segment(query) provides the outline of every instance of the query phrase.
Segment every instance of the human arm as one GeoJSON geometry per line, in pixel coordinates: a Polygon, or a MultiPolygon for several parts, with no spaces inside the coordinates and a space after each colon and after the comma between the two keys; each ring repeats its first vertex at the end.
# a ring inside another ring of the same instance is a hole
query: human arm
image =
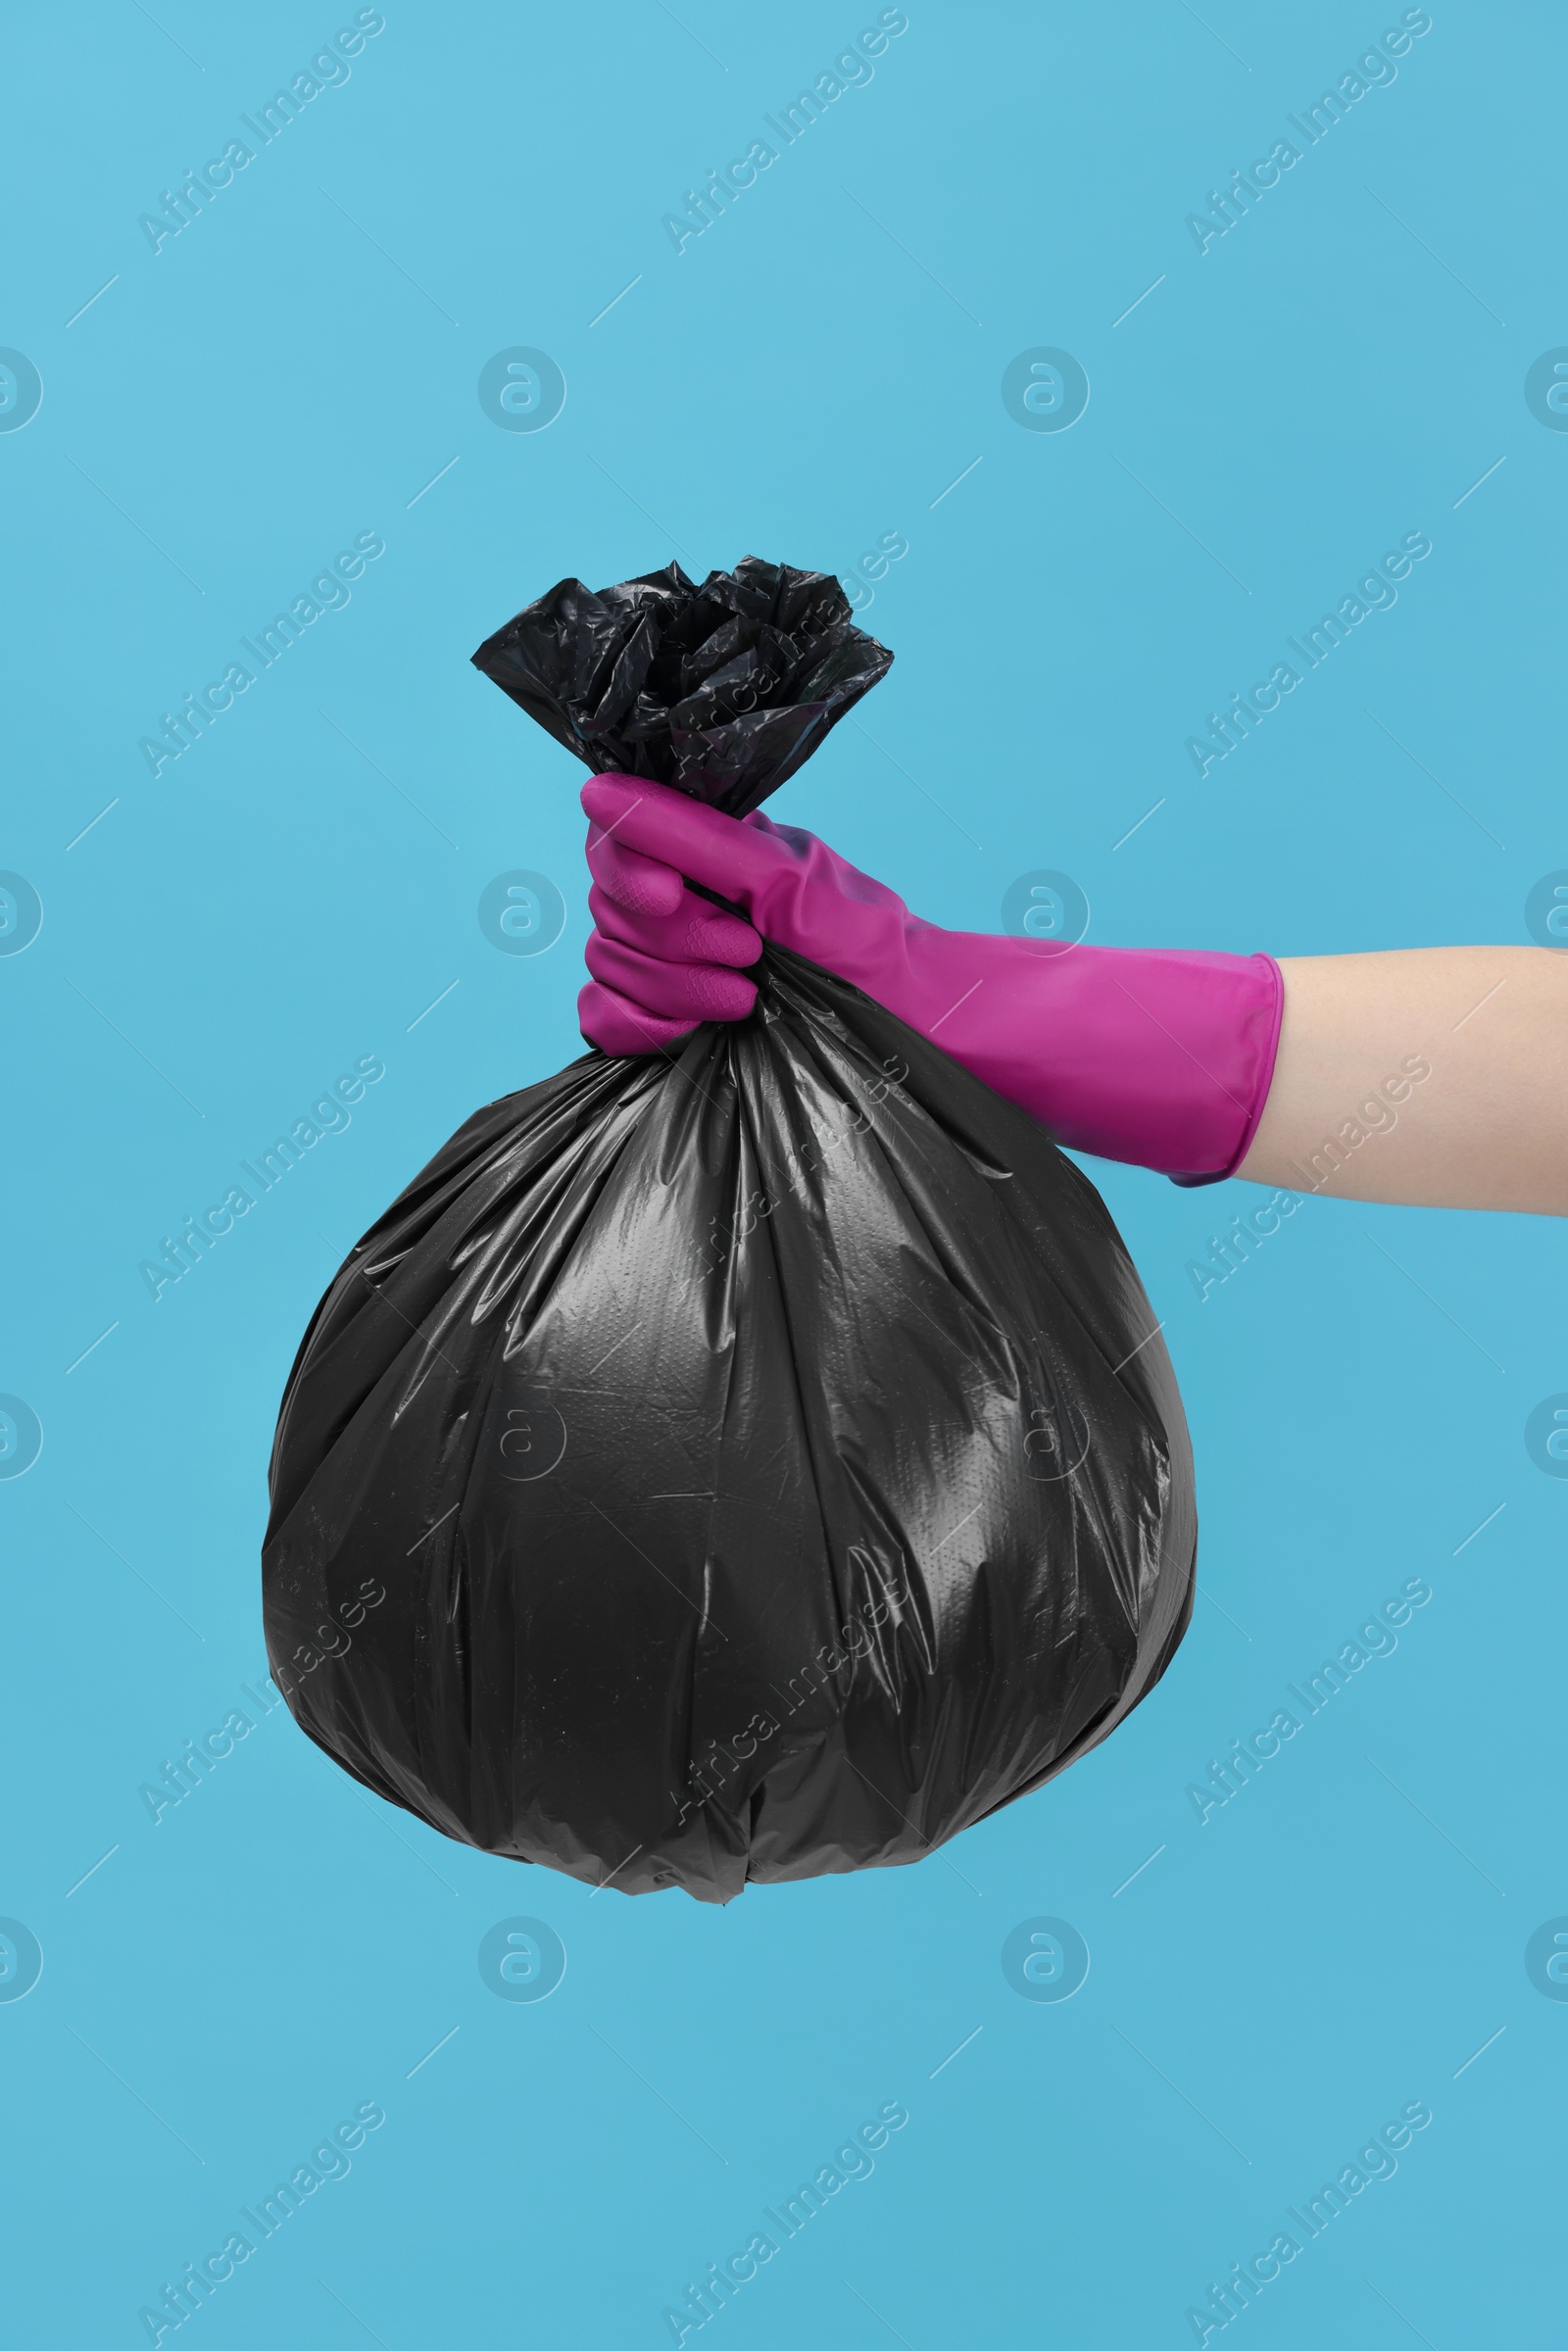
{"type": "Polygon", "coordinates": [[[1568,1214],[1568,956],[1544,948],[1468,946],[1282,959],[1284,1013],[1271,1084],[1256,1131],[1235,1173],[1246,1179],[1295,1191],[1409,1204],[1568,1214]]]}
{"type": "Polygon", "coordinates": [[[1194,1184],[1236,1172],[1254,1182],[1347,1197],[1568,1213],[1568,960],[1545,950],[1467,948],[1287,960],[1199,953],[1112,950],[939,930],[808,835],[756,816],[737,823],[663,786],[606,776],[585,786],[596,932],[587,954],[593,981],[580,1000],[583,1033],[614,1053],[663,1050],[703,1020],[743,1018],[756,993],[744,970],[770,937],[852,980],[1077,1149],[1152,1167],[1194,1184]],[[744,910],[726,914],[684,886],[683,873],[744,910]]]}

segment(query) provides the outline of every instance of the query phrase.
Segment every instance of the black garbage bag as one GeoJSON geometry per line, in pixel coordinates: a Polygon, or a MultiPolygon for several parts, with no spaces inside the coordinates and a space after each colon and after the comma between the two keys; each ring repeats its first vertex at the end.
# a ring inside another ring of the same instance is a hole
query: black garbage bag
{"type": "MultiPolygon", "coordinates": [[[[1196,1530],[1190,1447],[1172,1368],[1127,1252],[1097,1191],[1037,1125],[857,990],[783,949],[765,949],[755,1013],[645,1059],[588,1055],[472,1116],[358,1245],[316,1312],[288,1382],[273,1454],[264,1588],[270,1664],[301,1727],[361,1782],[460,1840],[634,1893],[673,1885],[726,1902],[746,1884],[910,1861],[1052,1776],[1103,1738],[1160,1677],[1191,1615],[1196,1530]]],[[[749,563],[695,589],[677,568],[596,595],[566,581],[481,648],[477,662],[595,766],[661,774],[731,808],[751,808],[888,664],[830,579],[749,563]],[[736,710],[712,692],[715,629],[768,706],[736,710]]]]}

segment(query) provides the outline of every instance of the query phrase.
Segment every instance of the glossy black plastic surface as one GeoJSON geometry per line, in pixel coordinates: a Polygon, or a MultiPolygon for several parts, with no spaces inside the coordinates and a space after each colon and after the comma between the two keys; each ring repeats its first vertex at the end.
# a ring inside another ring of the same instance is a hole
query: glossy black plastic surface
{"type": "MultiPolygon", "coordinates": [[[[649,1058],[587,1057],[473,1115],[359,1244],[317,1310],[288,1383],[274,1446],[263,1590],[270,1666],[299,1723],[357,1779],[458,1839],[632,1893],[671,1885],[724,1902],[746,1884],[911,1860],[1050,1777],[1106,1735],[1164,1671],[1191,1614],[1196,1529],[1190,1445],[1170,1363],[1138,1278],[1095,1188],[1031,1120],[855,989],[783,950],[765,949],[756,1013],[649,1058]]],[[[746,808],[778,779],[778,744],[758,730],[725,788],[746,808]]],[[[544,601],[571,649],[566,589],[544,601]]],[[[662,758],[654,733],[618,746],[662,758]]]]}
{"type": "Polygon", "coordinates": [[[834,577],[747,558],[731,573],[712,571],[699,588],[674,562],[666,569],[595,592],[568,578],[519,613],[472,656],[475,664],[594,772],[620,771],[676,786],[732,815],[747,814],[800,767],[841,716],[887,671],[894,656],[854,625],[850,602],[834,577]]]}

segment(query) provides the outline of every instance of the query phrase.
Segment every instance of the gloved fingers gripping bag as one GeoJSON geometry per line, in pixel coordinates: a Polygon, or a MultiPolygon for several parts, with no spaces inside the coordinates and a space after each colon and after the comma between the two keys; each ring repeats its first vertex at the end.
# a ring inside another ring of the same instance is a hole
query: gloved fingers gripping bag
{"type": "MultiPolygon", "coordinates": [[[[596,1053],[473,1115],[358,1245],[316,1312],[288,1381],[273,1453],[263,1591],[270,1666],[301,1727],[358,1780],[459,1840],[630,1893],[670,1886],[725,1902],[746,1885],[913,1860],[1061,1769],[1106,1735],[1165,1670],[1192,1611],[1196,1526],[1190,1446],[1171,1366],[1137,1276],[1099,1194],[1037,1125],[852,986],[770,945],[749,1019],[701,1027],[663,1054],[615,1059],[596,1053]]],[[[745,742],[776,781],[888,664],[821,576],[746,563],[720,591],[664,573],[691,635],[751,595],[752,671],[813,699],[683,725],[685,774],[747,808],[762,796],[745,742]],[[809,665],[802,637],[840,632],[809,665]]],[[[645,757],[678,764],[648,710],[672,711],[669,647],[639,640],[638,581],[598,597],[567,581],[480,650],[529,642],[526,693],[625,772],[627,744],[590,734],[643,705],[645,757]]]]}

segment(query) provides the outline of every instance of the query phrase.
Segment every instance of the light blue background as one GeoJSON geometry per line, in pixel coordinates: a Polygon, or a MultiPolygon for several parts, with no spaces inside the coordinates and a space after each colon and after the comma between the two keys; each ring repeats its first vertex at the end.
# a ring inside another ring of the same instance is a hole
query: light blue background
{"type": "Polygon", "coordinates": [[[886,532],[908,540],[863,615],[899,658],[889,680],[775,803],[950,925],[996,928],[1007,884],[1037,866],[1077,879],[1101,943],[1304,952],[1522,939],[1530,885],[1567,860],[1560,658],[1568,443],[1526,409],[1526,367],[1568,336],[1560,185],[1563,22],[1549,6],[1435,5],[1431,33],[1233,230],[1200,255],[1183,220],[1399,16],[1366,6],[936,7],[679,257],[660,219],[828,64],[876,9],[616,0],[593,10],[397,1],[354,67],[156,257],[136,224],[353,12],[104,3],[13,17],[5,175],[14,239],[0,336],[42,371],[42,410],[0,447],[11,545],[2,864],[42,894],[41,935],[1,968],[9,1145],[4,1388],[42,1418],[41,1458],[1,1492],[6,1838],[0,1903],[43,1943],[42,1980],[0,2014],[8,2138],[3,2332],[20,2347],[137,2343],[138,2314],[364,2100],[387,2122],[202,2311],[207,2347],[668,2342],[662,2314],[889,2099],[910,2122],[711,2325],[729,2346],[1181,2345],[1187,2311],[1410,2100],[1434,2122],[1236,2324],[1262,2348],[1558,2340],[1564,2005],[1526,1980],[1526,1937],[1568,1905],[1560,1834],[1563,1526],[1568,1494],[1524,1450],[1527,1413],[1568,1383],[1560,1224],[1311,1201],[1202,1303],[1184,1267],[1256,1192],[1196,1193],[1095,1164],[1167,1331],[1197,1442],[1204,1598],[1165,1683],[1089,1761],[917,1868],[750,1891],[728,1910],[601,1892],[465,1850],[359,1792],[276,1711],[156,1828],[137,1793],[263,1670],[257,1559],[275,1403],[310,1309],[355,1237],[473,1107],[572,1058],[586,909],[575,765],[467,665],[472,647],[552,581],[767,555],[846,572],[886,532]],[[1241,750],[1199,782],[1183,741],[1409,530],[1434,554],[1241,750]],[[387,1065],[352,1117],[155,1305],[137,1265],[362,1053],[387,1065]],[[1238,1800],[1200,1826],[1183,1790],[1411,1576],[1433,1599],[1238,1800]],[[386,555],[157,782],[137,743],[363,531],[386,555]],[[1093,393],[1070,432],[1021,431],[1001,404],[1003,368],[1035,344],[1075,354],[1093,393]],[[564,1938],[566,1977],[543,2004],[494,1998],[475,1965],[487,1930],[522,1912],[564,1938]],[[522,866],[559,883],[566,929],[540,957],[496,953],[475,919],[488,881],[522,866]],[[513,344],[548,351],[568,394],[547,432],[499,431],[474,391],[485,361],[513,344]],[[1009,1931],[1039,1914],[1072,1922],[1093,1964],[1067,2003],[1018,1998],[999,1963],[1009,1931]]]}

